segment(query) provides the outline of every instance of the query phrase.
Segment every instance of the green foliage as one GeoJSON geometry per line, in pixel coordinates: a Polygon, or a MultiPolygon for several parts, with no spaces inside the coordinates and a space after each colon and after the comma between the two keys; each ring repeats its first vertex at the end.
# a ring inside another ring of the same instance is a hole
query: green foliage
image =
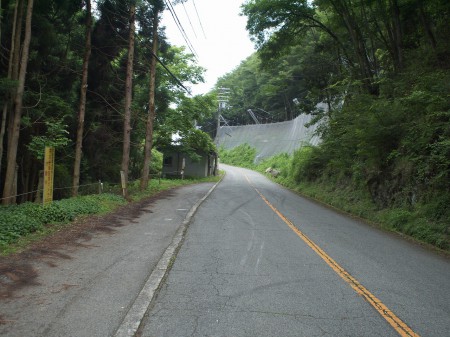
{"type": "Polygon", "coordinates": [[[216,147],[211,138],[208,134],[198,129],[190,128],[178,133],[179,139],[173,141],[171,136],[158,134],[157,147],[162,151],[176,151],[181,153],[185,153],[189,155],[192,160],[200,159],[200,153],[207,154],[213,152],[217,152],[216,147]]]}
{"type": "MultiPolygon", "coordinates": [[[[78,217],[87,215],[108,213],[126,202],[119,194],[107,193],[102,194],[90,195],[56,201],[44,206],[39,204],[31,203],[25,203],[18,205],[6,206],[0,207],[0,248],[4,253],[12,250],[11,245],[17,242],[23,238],[27,239],[30,235],[35,234],[45,235],[52,232],[53,227],[57,229],[63,227],[54,225],[64,225],[74,220],[78,217]]],[[[132,200],[140,200],[147,197],[152,196],[162,191],[176,187],[201,182],[216,182],[221,178],[219,176],[200,179],[152,179],[148,187],[145,191],[141,191],[139,187],[139,180],[130,183],[129,190],[132,200]]],[[[120,188],[117,186],[105,186],[105,189],[120,193],[120,188]]]]}
{"type": "MultiPolygon", "coordinates": [[[[242,62],[239,67],[232,72],[220,78],[217,83],[217,87],[225,87],[230,88],[230,94],[228,106],[220,112],[231,125],[242,125],[254,123],[248,111],[250,108],[262,123],[283,121],[292,119],[301,113],[300,109],[293,103],[293,99],[296,98],[303,102],[307,92],[305,85],[305,76],[301,72],[300,60],[303,59],[297,54],[302,52],[298,48],[292,47],[288,55],[281,57],[277,62],[266,68],[262,68],[263,64],[261,60],[263,57],[259,54],[254,54],[242,62]]],[[[311,67],[311,62],[309,62],[309,67],[311,67]]],[[[317,78],[317,71],[315,75],[317,78]]]]}
{"type": "Polygon", "coordinates": [[[7,78],[0,77],[0,97],[2,97],[2,98],[13,89],[15,89],[17,86],[18,82],[7,78]]]}
{"type": "Polygon", "coordinates": [[[257,171],[263,171],[267,169],[268,168],[276,169],[276,170],[280,171],[281,176],[287,177],[287,174],[289,171],[291,161],[291,157],[286,153],[282,153],[269,158],[264,158],[261,162],[260,161],[256,167],[257,171]]]}
{"type": "MultiPolygon", "coordinates": [[[[281,174],[277,180],[287,184],[307,185],[322,184],[335,205],[348,197],[338,194],[357,195],[363,206],[369,200],[379,212],[393,209],[395,214],[385,220],[393,228],[422,235],[431,241],[444,242],[441,235],[433,239],[433,235],[441,230],[448,235],[450,192],[450,77],[448,62],[450,55],[450,2],[442,0],[417,1],[327,0],[254,0],[243,3],[242,10],[248,17],[248,29],[260,50],[219,80],[217,86],[231,88],[228,107],[220,112],[231,125],[253,123],[247,110],[251,109],[262,122],[290,120],[302,112],[312,113],[316,121],[323,120],[320,128],[321,146],[298,150],[289,161],[282,156],[268,160],[261,165],[280,169],[281,174]],[[332,107],[329,111],[317,111],[316,106],[320,101],[332,107]]],[[[36,189],[44,145],[58,147],[56,186],[70,186],[73,156],[72,142],[75,138],[81,69],[84,51],[85,9],[80,1],[64,0],[56,1],[44,0],[35,3],[33,15],[33,28],[18,156],[18,194],[25,194],[36,189]]],[[[129,1],[109,0],[97,3],[98,14],[94,19],[83,147],[82,182],[97,180],[117,182],[122,152],[124,77],[126,67],[129,1]]],[[[189,98],[170,75],[159,64],[156,79],[156,107],[155,132],[159,135],[158,146],[170,145],[171,135],[178,132],[183,137],[182,150],[193,155],[199,151],[215,151],[214,144],[194,124],[211,125],[202,130],[215,135],[216,98],[213,94],[189,98]]],[[[136,17],[138,21],[132,112],[132,140],[130,179],[140,176],[145,122],[148,111],[148,65],[155,8],[162,9],[165,4],[159,0],[151,3],[139,2],[136,17]]],[[[185,49],[168,45],[160,33],[160,57],[182,83],[202,82],[203,70],[185,49]]],[[[221,150],[222,161],[254,168],[254,150],[246,146],[228,151],[221,150]]],[[[3,6],[1,26],[5,65],[9,56],[14,11],[7,1],[3,6]]],[[[5,99],[18,82],[7,79],[7,66],[0,69],[0,96],[5,99]]],[[[17,214],[11,235],[37,226],[33,219],[29,222],[17,214]]],[[[47,211],[53,218],[64,222],[76,215],[76,211],[65,212],[56,205],[47,211]]],[[[160,165],[160,155],[154,152],[151,173],[158,173],[160,165]]]]}
{"type": "Polygon", "coordinates": [[[76,198],[55,201],[45,206],[32,203],[28,203],[0,208],[0,246],[4,246],[15,242],[21,237],[40,230],[43,230],[45,225],[53,223],[66,223],[72,221],[78,216],[102,213],[106,212],[123,203],[124,201],[121,197],[113,194],[102,194],[98,195],[81,196],[76,198]]]}
{"type": "Polygon", "coordinates": [[[163,154],[155,149],[154,147],[152,150],[152,153],[150,167],[150,171],[149,171],[151,175],[158,175],[162,172],[163,160],[163,154]]]}
{"type": "Polygon", "coordinates": [[[298,108],[311,112],[324,121],[320,127],[322,145],[308,153],[297,153],[293,161],[292,178],[297,181],[327,180],[338,185],[351,184],[360,189],[369,190],[371,197],[379,208],[413,204],[419,201],[429,203],[439,195],[450,193],[450,170],[449,128],[450,118],[448,62],[443,61],[450,53],[449,44],[444,32],[448,32],[449,3],[437,0],[426,2],[376,2],[367,0],[355,2],[321,0],[313,2],[293,1],[255,0],[242,5],[243,13],[249,16],[248,29],[259,44],[260,65],[253,58],[246,61],[239,69],[223,78],[219,85],[231,87],[249,83],[248,91],[232,92],[235,96],[243,93],[257,104],[261,104],[266,98],[288,111],[290,100],[298,98],[298,108]],[[327,102],[332,108],[327,112],[315,111],[314,107],[317,102],[327,102]],[[390,40],[382,38],[400,31],[402,35],[390,40]],[[289,75],[298,78],[297,83],[288,83],[289,75]],[[283,93],[284,97],[273,97],[273,91],[283,93]],[[261,72],[254,71],[262,66],[261,72]],[[260,98],[254,93],[262,93],[260,98]]]}
{"type": "Polygon", "coordinates": [[[269,172],[269,175],[273,177],[277,182],[283,185],[288,187],[292,186],[290,176],[291,157],[286,153],[282,153],[269,158],[265,158],[260,162],[259,162],[255,169],[260,172],[264,173],[270,168],[279,172],[276,176],[272,176],[269,172]]]}
{"type": "Polygon", "coordinates": [[[219,150],[219,158],[222,163],[237,166],[250,168],[254,168],[254,162],[256,155],[256,149],[252,148],[249,144],[243,144],[228,150],[221,148],[219,150]]]}
{"type": "MultiPolygon", "coordinates": [[[[17,161],[19,165],[17,194],[32,195],[28,192],[37,190],[39,171],[42,167],[43,146],[57,147],[57,163],[60,169],[61,179],[55,177],[55,187],[69,187],[73,168],[74,148],[78,119],[82,67],[85,50],[86,16],[86,5],[83,1],[63,0],[43,0],[35,3],[33,11],[33,30],[27,72],[17,161]]],[[[99,180],[118,183],[122,152],[125,78],[130,1],[109,0],[98,1],[92,18],[91,49],[89,63],[86,110],[84,122],[82,165],[80,185],[99,180]]],[[[177,84],[182,83],[187,87],[192,83],[202,82],[204,69],[197,64],[195,58],[182,47],[171,46],[165,38],[162,25],[160,24],[158,56],[177,78],[179,82],[159,64],[157,65],[155,93],[156,113],[154,130],[167,134],[193,129],[196,120],[199,124],[215,110],[211,98],[200,96],[188,98],[186,92],[177,84]]],[[[156,11],[160,15],[165,8],[163,0],[136,2],[136,39],[133,81],[132,123],[129,179],[139,178],[142,171],[142,143],[145,136],[149,101],[149,74],[153,33],[153,21],[156,11]]],[[[3,108],[4,97],[9,100],[9,91],[17,85],[17,81],[8,80],[8,59],[11,46],[12,22],[14,18],[14,8],[11,0],[3,4],[1,26],[1,44],[4,48],[3,65],[0,70],[0,94],[3,108]]],[[[156,153],[152,162],[151,174],[159,172],[159,157],[156,153]]],[[[57,191],[57,197],[65,197],[70,189],[57,191]]]]}
{"type": "Polygon", "coordinates": [[[381,211],[376,213],[375,220],[381,223],[388,229],[403,233],[419,240],[433,245],[439,248],[446,250],[450,250],[450,238],[448,234],[448,226],[442,223],[431,221],[419,208],[415,211],[408,210],[404,208],[395,208],[381,211]]]}
{"type": "Polygon", "coordinates": [[[291,179],[297,183],[304,181],[312,181],[316,179],[321,176],[323,168],[323,158],[321,158],[321,153],[319,148],[315,147],[306,146],[299,149],[294,152],[289,170],[291,179]]]}
{"type": "Polygon", "coordinates": [[[25,213],[20,212],[16,212],[16,208],[10,207],[7,211],[3,210],[0,213],[0,245],[5,245],[16,241],[22,236],[40,229],[42,225],[39,220],[25,213]]]}
{"type": "MultiPolygon", "coordinates": [[[[448,62],[450,53],[449,24],[450,3],[442,0],[418,1],[326,1],[252,0],[242,6],[243,13],[248,16],[248,30],[257,43],[258,53],[245,61],[236,70],[217,81],[219,86],[231,88],[230,108],[223,113],[230,123],[241,124],[250,120],[243,114],[247,109],[261,107],[268,112],[273,120],[289,119],[301,110],[313,114],[316,121],[322,120],[319,130],[322,141],[319,146],[300,149],[293,154],[286,178],[283,173],[279,181],[339,208],[381,223],[387,228],[402,232],[445,249],[449,248],[450,200],[450,77],[448,62]],[[327,103],[329,111],[319,111],[316,107],[318,102],[327,103]],[[297,101],[293,114],[291,103],[296,97],[297,101]]],[[[237,165],[249,166],[240,158],[230,158],[226,151],[224,158],[237,165]]]]}
{"type": "Polygon", "coordinates": [[[192,98],[184,97],[179,100],[179,103],[175,109],[169,109],[162,115],[158,117],[157,134],[155,145],[162,149],[171,147],[172,139],[172,135],[177,134],[183,139],[181,146],[191,153],[195,153],[196,149],[204,152],[215,151],[214,145],[203,129],[197,130],[196,122],[201,123],[211,117],[216,108],[216,105],[212,94],[203,96],[196,96],[192,98]]]}
{"type": "Polygon", "coordinates": [[[44,157],[45,147],[49,146],[55,148],[55,150],[66,146],[71,141],[68,137],[67,125],[62,124],[62,121],[46,121],[45,124],[47,131],[45,135],[41,136],[34,136],[30,142],[27,147],[28,149],[37,159],[42,160],[44,157]]]}
{"type": "Polygon", "coordinates": [[[181,146],[185,148],[187,152],[194,152],[201,151],[206,153],[217,152],[216,147],[209,135],[202,131],[197,129],[193,129],[185,133],[181,134],[181,146]]]}

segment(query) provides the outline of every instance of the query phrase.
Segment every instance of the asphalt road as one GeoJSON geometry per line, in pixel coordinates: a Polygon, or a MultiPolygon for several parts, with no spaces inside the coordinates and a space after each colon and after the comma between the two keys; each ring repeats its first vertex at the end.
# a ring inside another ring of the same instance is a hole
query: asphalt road
{"type": "Polygon", "coordinates": [[[184,241],[173,265],[144,319],[139,332],[141,336],[168,336],[172,337],[199,336],[309,336],[450,336],[450,260],[396,235],[382,231],[300,197],[276,185],[260,174],[247,170],[224,166],[228,174],[201,206],[191,222],[184,241]]]}
{"type": "Polygon", "coordinates": [[[253,336],[355,336],[450,336],[450,260],[394,234],[382,231],[300,197],[276,185],[262,175],[248,170],[224,166],[227,172],[222,182],[214,186],[210,183],[180,188],[138,207],[138,212],[119,212],[110,219],[117,225],[90,231],[88,221],[83,228],[87,235],[74,242],[48,250],[31,250],[14,262],[0,259],[0,335],[9,337],[36,336],[56,337],[135,336],[152,337],[221,336],[226,337],[253,336]]]}

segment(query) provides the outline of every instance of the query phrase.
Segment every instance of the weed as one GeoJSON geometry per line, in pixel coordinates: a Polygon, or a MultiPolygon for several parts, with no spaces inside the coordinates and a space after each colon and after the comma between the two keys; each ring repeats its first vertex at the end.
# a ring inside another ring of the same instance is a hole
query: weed
{"type": "MultiPolygon", "coordinates": [[[[39,204],[29,202],[18,205],[6,206],[0,207],[0,250],[4,255],[14,251],[15,246],[27,245],[29,241],[37,240],[50,234],[57,230],[63,229],[64,225],[69,223],[80,216],[86,216],[96,214],[106,214],[127,202],[120,195],[111,193],[103,193],[105,194],[83,196],[55,201],[50,204],[44,206],[39,204]]],[[[220,176],[201,179],[168,180],[170,179],[152,179],[147,189],[143,191],[139,191],[139,182],[130,183],[129,191],[134,202],[154,195],[162,191],[170,189],[179,186],[203,182],[214,182],[219,180],[220,176]]]]}

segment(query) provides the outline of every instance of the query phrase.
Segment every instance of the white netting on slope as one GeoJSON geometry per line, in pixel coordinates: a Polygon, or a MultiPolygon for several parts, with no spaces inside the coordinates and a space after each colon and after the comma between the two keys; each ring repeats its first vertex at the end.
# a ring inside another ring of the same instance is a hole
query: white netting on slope
{"type": "Polygon", "coordinates": [[[296,150],[305,145],[316,145],[320,142],[320,138],[314,133],[318,125],[313,125],[309,127],[304,126],[311,121],[312,117],[311,115],[302,114],[293,120],[284,122],[268,124],[261,124],[241,126],[221,126],[215,141],[219,148],[231,149],[238,146],[246,143],[257,150],[257,156],[255,160],[257,162],[264,158],[271,157],[280,153],[286,153],[291,154],[296,150]]]}

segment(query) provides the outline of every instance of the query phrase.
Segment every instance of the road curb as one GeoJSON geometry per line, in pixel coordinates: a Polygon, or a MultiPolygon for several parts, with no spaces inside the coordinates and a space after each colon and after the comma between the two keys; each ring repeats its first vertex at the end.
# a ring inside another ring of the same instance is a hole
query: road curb
{"type": "Polygon", "coordinates": [[[209,196],[220,183],[224,176],[215,184],[211,188],[188,212],[180,227],[177,231],[171,243],[166,249],[158,263],[150,275],[142,289],[127,313],[121,324],[114,335],[114,337],[133,337],[138,330],[152,300],[162,281],[170,268],[170,264],[172,259],[176,254],[183,240],[184,235],[192,219],[199,207],[209,196]]]}

